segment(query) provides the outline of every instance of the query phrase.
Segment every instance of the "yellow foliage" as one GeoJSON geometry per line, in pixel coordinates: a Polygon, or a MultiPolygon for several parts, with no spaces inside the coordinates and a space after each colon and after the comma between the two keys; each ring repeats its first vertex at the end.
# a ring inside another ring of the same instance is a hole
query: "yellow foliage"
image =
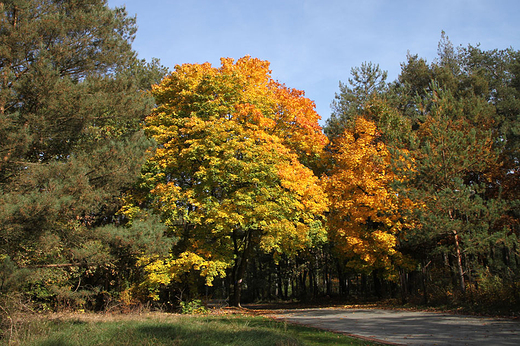
{"type": "Polygon", "coordinates": [[[215,261],[206,259],[198,254],[187,251],[176,257],[171,256],[167,258],[163,258],[146,256],[142,256],[138,262],[138,266],[144,266],[146,274],[145,280],[141,284],[141,288],[148,289],[150,298],[158,300],[158,292],[160,287],[168,285],[173,281],[180,281],[183,274],[193,271],[199,272],[200,276],[205,277],[206,285],[211,286],[215,277],[225,277],[225,271],[229,264],[217,260],[215,261]]]}
{"type": "Polygon", "coordinates": [[[397,240],[406,225],[407,220],[401,213],[402,207],[409,208],[411,202],[399,196],[391,187],[391,183],[401,178],[394,173],[391,166],[392,157],[384,143],[378,140],[379,135],[375,124],[361,117],[356,119],[355,128],[346,130],[338,139],[333,148],[333,159],[336,165],[325,183],[330,197],[329,234],[331,239],[340,253],[349,260],[349,264],[359,270],[382,268],[388,270],[392,269],[393,264],[400,255],[396,252],[397,240]]]}
{"type": "Polygon", "coordinates": [[[220,68],[207,64],[181,64],[153,90],[158,106],[145,121],[145,132],[157,142],[158,148],[147,162],[142,178],[148,189],[149,204],[163,219],[173,236],[177,237],[183,245],[180,256],[165,259],[143,258],[147,273],[146,286],[154,289],[178,279],[184,272],[199,272],[210,284],[214,277],[224,275],[224,270],[251,247],[274,253],[293,253],[324,240],[326,236],[323,221],[328,202],[325,191],[311,168],[322,153],[327,141],[318,124],[319,116],[316,112],[314,103],[305,97],[302,91],[289,88],[271,78],[268,62],[246,56],[237,60],[222,57],[220,68]]]}

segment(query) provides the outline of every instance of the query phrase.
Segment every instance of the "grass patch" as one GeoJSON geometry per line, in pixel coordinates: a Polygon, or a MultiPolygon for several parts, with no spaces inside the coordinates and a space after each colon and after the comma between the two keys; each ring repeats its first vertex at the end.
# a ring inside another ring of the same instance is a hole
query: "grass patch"
{"type": "Polygon", "coordinates": [[[66,346],[123,345],[179,345],[199,345],[203,346],[234,345],[246,346],[301,345],[374,345],[366,341],[354,339],[347,336],[301,326],[292,325],[257,316],[235,315],[226,315],[190,316],[153,313],[142,315],[69,315],[34,318],[27,322],[24,328],[19,330],[15,338],[9,341],[8,345],[33,346],[66,346]]]}

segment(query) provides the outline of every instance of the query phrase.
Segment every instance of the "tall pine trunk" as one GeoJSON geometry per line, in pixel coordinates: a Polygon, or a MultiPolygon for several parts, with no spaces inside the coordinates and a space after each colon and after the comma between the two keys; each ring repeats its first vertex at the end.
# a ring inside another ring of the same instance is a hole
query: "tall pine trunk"
{"type": "Polygon", "coordinates": [[[464,295],[466,288],[464,276],[464,272],[462,264],[462,258],[460,246],[459,236],[456,230],[453,230],[455,247],[456,258],[457,272],[459,279],[459,288],[464,295]]]}

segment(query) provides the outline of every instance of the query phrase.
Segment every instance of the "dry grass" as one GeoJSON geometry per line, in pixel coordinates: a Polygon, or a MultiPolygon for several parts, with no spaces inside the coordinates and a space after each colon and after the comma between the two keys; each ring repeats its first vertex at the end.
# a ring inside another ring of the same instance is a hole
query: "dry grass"
{"type": "Polygon", "coordinates": [[[370,345],[366,342],[350,338],[346,336],[276,321],[256,315],[255,311],[227,308],[213,311],[210,315],[184,315],[159,312],[147,312],[123,314],[119,313],[104,314],[100,313],[63,313],[41,314],[25,314],[23,321],[19,321],[15,333],[11,335],[6,344],[10,346],[59,346],[138,345],[152,345],[156,346],[167,345],[238,345],[242,346],[301,345],[370,345]]]}

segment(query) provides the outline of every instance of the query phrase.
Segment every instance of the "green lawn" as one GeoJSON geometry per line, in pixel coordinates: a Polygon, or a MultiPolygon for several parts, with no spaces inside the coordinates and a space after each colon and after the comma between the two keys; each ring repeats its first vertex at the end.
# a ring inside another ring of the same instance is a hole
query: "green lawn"
{"type": "Polygon", "coordinates": [[[236,345],[244,346],[249,345],[263,345],[267,346],[280,345],[371,345],[370,343],[345,336],[315,329],[292,325],[262,317],[255,317],[242,315],[200,316],[157,314],[107,316],[103,315],[87,315],[72,315],[57,317],[44,317],[31,320],[17,335],[9,344],[14,345],[62,346],[125,345],[236,345]]]}

